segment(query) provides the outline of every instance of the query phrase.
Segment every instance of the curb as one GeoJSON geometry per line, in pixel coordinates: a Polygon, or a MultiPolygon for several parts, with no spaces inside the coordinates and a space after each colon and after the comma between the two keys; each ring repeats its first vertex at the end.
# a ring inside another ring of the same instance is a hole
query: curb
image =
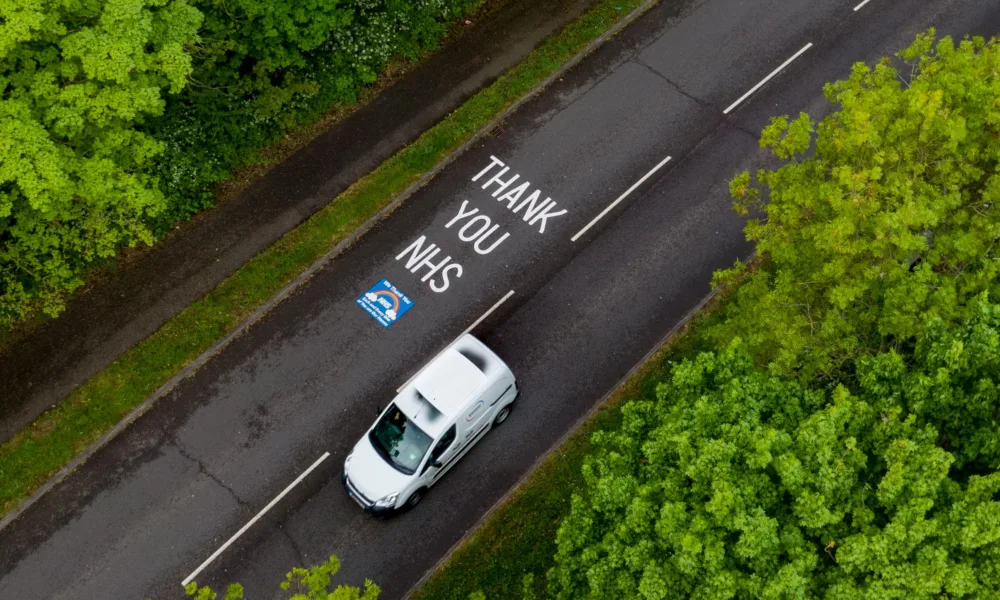
{"type": "MultiPolygon", "coordinates": [[[[34,492],[0,520],[0,532],[6,528],[59,483],[88,460],[184,380],[200,368],[232,341],[244,332],[335,258],[347,249],[470,148],[481,140],[524,104],[578,64],[586,57],[660,1],[647,0],[609,29],[479,130],[468,140],[443,159],[423,176],[400,193],[387,205],[321,257],[223,337],[197,357],[166,382],[141,404],[130,412],[117,424],[51,477],[34,492]]],[[[493,512],[492,507],[483,518],[493,512]]]]}
{"type": "Polygon", "coordinates": [[[700,300],[698,304],[685,314],[677,324],[662,338],[606,393],[538,458],[531,465],[521,478],[498,499],[466,532],[432,568],[427,571],[405,594],[404,600],[408,600],[415,591],[427,580],[441,569],[460,548],[464,546],[480,527],[484,523],[522,487],[541,465],[604,406],[606,402],[618,392],[645,365],[695,316],[701,311],[703,307],[717,295],[719,288],[716,288],[700,300]]]}

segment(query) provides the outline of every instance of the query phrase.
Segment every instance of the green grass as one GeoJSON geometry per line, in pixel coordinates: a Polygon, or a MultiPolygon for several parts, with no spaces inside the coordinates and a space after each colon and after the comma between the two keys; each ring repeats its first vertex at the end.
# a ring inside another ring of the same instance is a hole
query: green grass
{"type": "Polygon", "coordinates": [[[603,1],[534,51],[522,62],[366,177],[361,179],[322,210],[253,259],[201,300],[190,306],[42,416],[34,424],[0,446],[0,514],[7,514],[57,471],[105,433],[169,379],[228,332],[314,262],[389,203],[394,196],[419,179],[485,125],[639,5],[643,0],[603,1]]]}
{"type": "Polygon", "coordinates": [[[475,532],[412,596],[412,600],[467,600],[471,593],[482,590],[489,599],[514,599],[522,597],[522,582],[525,574],[534,574],[536,592],[541,593],[546,585],[545,574],[552,565],[556,550],[555,537],[560,520],[568,510],[571,493],[584,488],[581,466],[590,448],[591,435],[594,431],[616,427],[621,421],[620,406],[630,400],[652,396],[658,383],[668,376],[673,362],[712,347],[702,333],[722,316],[721,303],[714,299],[696,317],[632,375],[593,416],[574,432],[477,528],[475,532]]]}

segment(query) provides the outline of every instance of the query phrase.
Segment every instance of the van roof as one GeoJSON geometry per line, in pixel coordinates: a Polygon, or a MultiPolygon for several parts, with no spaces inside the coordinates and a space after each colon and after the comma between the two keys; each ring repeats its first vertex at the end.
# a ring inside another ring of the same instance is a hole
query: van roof
{"type": "Polygon", "coordinates": [[[453,347],[447,349],[432,362],[414,381],[414,386],[419,394],[446,417],[453,417],[474,394],[482,389],[488,381],[486,374],[468,358],[453,347]]]}
{"type": "Polygon", "coordinates": [[[507,365],[488,347],[470,334],[465,334],[432,361],[410,382],[397,395],[394,402],[422,431],[435,438],[443,431],[470,398],[498,380],[505,379],[513,381],[513,375],[507,365]]]}

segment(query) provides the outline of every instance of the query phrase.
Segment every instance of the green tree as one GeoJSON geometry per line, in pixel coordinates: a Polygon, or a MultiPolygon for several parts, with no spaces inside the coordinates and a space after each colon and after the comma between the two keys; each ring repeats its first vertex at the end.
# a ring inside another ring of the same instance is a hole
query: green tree
{"type": "Polygon", "coordinates": [[[0,4],[0,320],[22,316],[30,299],[38,299],[48,313],[59,311],[62,293],[83,283],[78,273],[89,263],[112,256],[121,245],[152,241],[144,221],[164,209],[164,196],[143,170],[162,149],[162,144],[135,129],[136,124],[164,110],[163,94],[180,92],[193,66],[185,46],[194,41],[202,15],[184,0],[95,0],[76,2],[11,0],[0,4]]]}
{"type": "Polygon", "coordinates": [[[804,113],[795,119],[777,118],[763,131],[760,144],[788,163],[775,170],[759,170],[754,185],[748,172],[730,182],[737,209],[765,216],[750,221],[745,231],[763,259],[761,268],[750,273],[742,263],[716,275],[715,284],[737,288],[729,318],[713,332],[719,341],[741,336],[756,359],[777,372],[835,376],[838,369],[851,367],[853,358],[868,352],[904,347],[932,317],[954,322],[964,316],[969,299],[984,291],[997,292],[997,241],[1000,236],[1000,86],[1000,43],[977,38],[956,44],[949,37],[936,42],[932,29],[899,55],[907,70],[887,58],[873,67],[855,64],[848,79],[825,86],[825,95],[838,109],[818,123],[804,113]]]}
{"type": "Polygon", "coordinates": [[[861,393],[879,413],[888,413],[898,406],[910,413],[918,414],[940,432],[940,444],[954,456],[956,466],[964,470],[980,471],[996,468],[1000,463],[1000,338],[1000,306],[989,302],[985,293],[970,302],[968,317],[960,327],[949,326],[942,318],[931,319],[913,347],[911,353],[902,355],[892,351],[859,360],[857,383],[861,393]]]}
{"type": "Polygon", "coordinates": [[[436,45],[454,18],[479,4],[482,0],[318,0],[296,1],[246,0],[191,0],[206,15],[201,41],[193,51],[195,62],[191,85],[179,96],[171,98],[163,116],[149,123],[147,129],[167,147],[154,168],[172,205],[156,223],[162,229],[213,203],[211,185],[227,176],[228,170],[252,159],[258,150],[296,124],[313,120],[333,105],[355,103],[359,90],[375,81],[392,57],[416,58],[421,50],[436,45]]]}
{"type": "MultiPolygon", "coordinates": [[[[335,556],[331,556],[328,561],[310,568],[295,568],[287,574],[285,581],[280,584],[281,589],[291,593],[288,600],[377,600],[382,590],[370,580],[366,580],[363,589],[351,586],[339,585],[334,589],[330,590],[332,578],[340,570],[340,560],[335,556]]],[[[217,600],[217,593],[206,586],[199,587],[196,582],[190,582],[185,589],[187,595],[198,600],[217,600]]],[[[238,584],[229,584],[224,600],[244,600],[244,589],[238,584]]]]}
{"type": "Polygon", "coordinates": [[[393,56],[413,57],[439,40],[453,19],[481,0],[87,0],[67,2],[48,0],[10,0],[0,3],[0,325],[10,325],[38,307],[53,315],[62,310],[65,295],[81,285],[88,267],[114,256],[123,246],[150,243],[180,220],[212,204],[213,186],[294,125],[312,120],[335,104],[353,102],[361,88],[373,82],[393,56]]]}
{"type": "MultiPolygon", "coordinates": [[[[987,316],[946,332],[941,329],[921,341],[927,350],[913,367],[904,367],[891,352],[865,365],[866,386],[856,394],[841,385],[826,393],[757,369],[739,341],[720,354],[705,353],[674,368],[670,381],[659,386],[655,400],[626,404],[621,429],[594,434],[595,452],[584,464],[585,493],[573,497],[570,513],[558,529],[556,565],[549,573],[550,594],[556,598],[824,598],[855,599],[994,597],[1000,592],[1000,482],[993,451],[974,452],[964,445],[967,461],[957,460],[935,423],[957,421],[945,406],[929,404],[923,391],[907,398],[895,387],[900,379],[934,379],[939,391],[974,388],[974,350],[958,348],[968,339],[986,340],[993,361],[999,352],[996,305],[987,316]],[[950,365],[964,372],[952,383],[939,376],[940,349],[953,348],[950,365]]],[[[1000,439],[992,420],[960,424],[953,431],[970,439],[1000,439]]],[[[989,367],[990,387],[999,374],[989,367]]]]}

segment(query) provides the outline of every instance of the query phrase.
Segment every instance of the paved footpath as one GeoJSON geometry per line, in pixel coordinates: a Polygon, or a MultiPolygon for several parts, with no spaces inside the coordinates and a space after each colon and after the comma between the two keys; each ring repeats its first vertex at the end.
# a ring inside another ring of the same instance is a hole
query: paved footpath
{"type": "Polygon", "coordinates": [[[990,1],[869,0],[860,9],[842,0],[707,0],[662,3],[507,120],[503,133],[473,147],[350,250],[285,300],[0,535],[0,599],[179,598],[180,583],[310,467],[318,465],[197,576],[202,583],[243,582],[252,598],[268,598],[290,565],[315,563],[334,552],[343,560],[342,580],[358,584],[368,576],[383,586],[387,600],[401,597],[524,473],[707,293],[711,273],[751,252],[727,196],[727,180],[737,171],[769,164],[755,138],[771,114],[823,113],[822,83],[844,76],[852,63],[893,53],[930,25],[951,34],[1000,32],[1000,10],[990,1]],[[473,330],[512,366],[523,392],[509,421],[488,436],[411,512],[389,521],[371,520],[344,495],[338,476],[346,453],[397,388],[428,359],[499,302],[499,306],[473,330]],[[414,303],[385,329],[355,304],[360,295],[386,278],[414,303]],[[743,96],[782,64],[786,67],[748,97],[743,96]]]}

